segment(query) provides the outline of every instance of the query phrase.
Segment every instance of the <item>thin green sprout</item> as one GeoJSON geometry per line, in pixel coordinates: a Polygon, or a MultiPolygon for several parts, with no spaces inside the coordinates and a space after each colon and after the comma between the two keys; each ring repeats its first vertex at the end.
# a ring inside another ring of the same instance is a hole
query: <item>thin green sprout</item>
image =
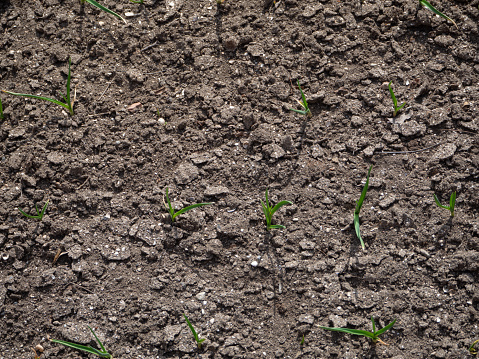
{"type": "Polygon", "coordinates": [[[441,208],[449,210],[451,214],[451,218],[455,217],[454,216],[454,212],[456,197],[456,192],[454,191],[451,195],[450,197],[449,206],[446,206],[442,205],[436,195],[434,193],[434,199],[437,205],[441,208]]]}
{"type": "Polygon", "coordinates": [[[84,351],[89,353],[94,354],[102,358],[113,359],[113,356],[107,352],[101,341],[99,339],[93,330],[89,325],[88,327],[94,336],[102,350],[98,350],[90,346],[86,346],[78,344],[60,340],[50,339],[52,342],[64,345],[75,349],[84,351]]]}
{"type": "Polygon", "coordinates": [[[456,28],[457,28],[457,26],[455,22],[450,18],[439,11],[433,7],[430,3],[425,0],[419,0],[420,5],[422,5],[436,14],[453,23],[456,28]]]}
{"type": "Polygon", "coordinates": [[[173,222],[174,222],[176,217],[183,213],[184,213],[194,208],[198,207],[213,204],[211,203],[199,203],[188,206],[176,212],[174,210],[169,199],[169,190],[167,186],[165,195],[167,203],[167,205],[165,202],[165,207],[166,207],[170,215],[172,223],[173,222]]]}
{"type": "Polygon", "coordinates": [[[469,350],[469,352],[473,355],[477,355],[478,352],[476,348],[475,349],[475,345],[479,342],[479,338],[478,340],[474,341],[471,345],[468,350],[469,350]]]}
{"type": "Polygon", "coordinates": [[[304,345],[305,341],[305,337],[303,333],[302,339],[300,343],[301,346],[304,345]]]}
{"type": "Polygon", "coordinates": [[[289,201],[282,201],[278,203],[273,207],[270,206],[270,204],[268,196],[268,189],[266,189],[265,194],[266,205],[262,200],[261,201],[262,209],[265,216],[266,221],[268,230],[273,229],[283,229],[286,227],[282,225],[271,225],[273,214],[283,206],[286,205],[292,205],[293,203],[289,201]]]}
{"type": "Polygon", "coordinates": [[[40,212],[38,208],[35,204],[35,208],[37,213],[38,214],[33,216],[26,213],[21,209],[19,207],[18,209],[24,216],[28,218],[42,220],[47,208],[49,201],[48,199],[47,201],[44,205],[41,211],[40,212]]]}
{"type": "Polygon", "coordinates": [[[309,117],[313,116],[310,110],[305,96],[302,90],[300,85],[299,80],[297,80],[297,84],[301,94],[302,100],[297,102],[305,109],[303,110],[299,110],[291,108],[289,109],[292,111],[299,113],[303,115],[307,115],[309,117]]]}
{"type": "Polygon", "coordinates": [[[75,100],[75,95],[73,101],[70,98],[70,92],[71,70],[70,71],[71,64],[71,57],[69,60],[68,74],[66,88],[66,96],[62,96],[66,103],[64,103],[55,99],[35,95],[19,93],[16,93],[4,90],[2,91],[11,95],[19,96],[37,99],[48,101],[54,103],[63,107],[68,110],[71,116],[74,114],[73,109],[73,104],[75,100]]]}
{"type": "Polygon", "coordinates": [[[360,211],[367,192],[369,184],[369,179],[371,170],[373,166],[371,165],[368,171],[366,183],[362,191],[360,198],[356,203],[356,208],[355,208],[353,220],[356,233],[356,234],[360,241],[363,250],[365,250],[365,246],[360,233],[359,218],[360,211]]]}
{"type": "Polygon", "coordinates": [[[406,105],[406,102],[405,102],[400,106],[398,108],[397,104],[397,100],[391,86],[392,81],[390,81],[388,85],[389,90],[391,97],[393,101],[394,110],[393,117],[396,117],[397,113],[406,105]]]}
{"type": "Polygon", "coordinates": [[[373,332],[362,330],[351,329],[347,328],[340,328],[328,327],[318,326],[322,329],[326,330],[346,333],[354,335],[359,335],[367,337],[371,339],[374,343],[378,342],[387,345],[387,344],[382,341],[379,336],[391,328],[392,328],[396,321],[396,319],[380,330],[376,331],[374,319],[375,318],[371,317],[372,326],[373,328],[373,332]]]}
{"type": "MultiPolygon", "coordinates": [[[[93,0],[81,0],[82,5],[83,4],[86,2],[108,13],[116,17],[121,20],[126,24],[127,24],[126,20],[116,13],[100,4],[97,1],[93,0]]],[[[133,2],[135,2],[134,0],[133,2]]],[[[141,2],[142,4],[142,1],[141,2]]]]}
{"type": "Polygon", "coordinates": [[[183,314],[184,317],[192,333],[197,344],[198,349],[201,349],[202,343],[204,340],[205,342],[205,338],[201,339],[199,339],[199,337],[197,333],[194,328],[185,314],[183,314]]]}
{"type": "Polygon", "coordinates": [[[136,0],[130,0],[130,2],[138,4],[143,4],[144,0],[134,1],[136,0]]]}

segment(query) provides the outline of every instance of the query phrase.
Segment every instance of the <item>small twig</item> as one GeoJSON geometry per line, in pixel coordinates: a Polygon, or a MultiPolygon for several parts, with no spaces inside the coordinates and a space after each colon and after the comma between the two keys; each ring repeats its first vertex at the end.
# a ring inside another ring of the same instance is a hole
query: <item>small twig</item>
{"type": "Polygon", "coordinates": [[[107,86],[100,96],[98,100],[99,101],[100,101],[110,86],[113,81],[112,79],[108,84],[107,86]]]}
{"type": "Polygon", "coordinates": [[[378,154],[402,154],[415,153],[419,152],[426,151],[435,147],[439,145],[439,143],[436,144],[431,146],[423,149],[408,151],[389,152],[378,152],[378,154]]]}
{"type": "Polygon", "coordinates": [[[158,41],[155,41],[154,43],[147,46],[140,50],[140,52],[146,51],[147,50],[153,47],[158,45],[158,41]]]}
{"type": "Polygon", "coordinates": [[[89,182],[90,176],[88,176],[86,180],[77,188],[77,190],[81,189],[87,182],[88,180],[89,182]]]}

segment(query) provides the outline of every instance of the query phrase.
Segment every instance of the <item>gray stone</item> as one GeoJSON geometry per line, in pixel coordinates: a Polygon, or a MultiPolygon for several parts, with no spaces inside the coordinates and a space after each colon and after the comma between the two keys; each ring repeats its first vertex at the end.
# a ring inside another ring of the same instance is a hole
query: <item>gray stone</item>
{"type": "Polygon", "coordinates": [[[185,163],[180,165],[175,173],[175,179],[178,184],[186,184],[192,181],[198,177],[199,173],[199,171],[197,167],[190,163],[185,163]]]}

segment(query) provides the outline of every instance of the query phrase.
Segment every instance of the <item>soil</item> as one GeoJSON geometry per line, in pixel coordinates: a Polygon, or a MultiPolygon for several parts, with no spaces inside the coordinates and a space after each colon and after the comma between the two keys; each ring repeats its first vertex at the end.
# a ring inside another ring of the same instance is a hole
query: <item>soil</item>
{"type": "Polygon", "coordinates": [[[42,345],[42,358],[88,358],[94,357],[49,341],[49,337],[97,347],[87,325],[92,327],[114,358],[470,358],[468,348],[479,336],[479,142],[477,113],[479,102],[478,2],[431,0],[434,6],[456,21],[457,27],[411,0],[362,1],[314,0],[227,0],[219,7],[214,0],[145,0],[144,4],[107,0],[101,3],[125,17],[127,24],[86,3],[58,0],[4,0],[0,5],[0,89],[59,98],[65,87],[71,57],[72,93],[76,91],[73,117],[53,103],[1,93],[5,117],[0,126],[0,219],[0,359],[34,358],[32,347],[42,345]],[[371,330],[371,315],[380,329],[397,318],[395,326],[380,337],[389,345],[374,344],[367,338],[322,330],[319,325],[371,330]],[[294,202],[275,213],[275,222],[287,228],[267,231],[260,202],[268,188],[272,204],[285,199],[294,202]],[[352,225],[353,213],[372,164],[370,185],[360,214],[361,232],[367,249],[363,251],[352,225]],[[201,202],[213,203],[182,214],[172,224],[163,201],[167,186],[175,209],[201,202]],[[434,204],[433,193],[446,205],[453,191],[458,191],[455,216],[434,204]],[[308,101],[312,118],[289,110],[300,109],[298,79],[308,101]],[[42,221],[23,217],[17,207],[32,214],[48,200],[48,207],[42,221]],[[199,350],[182,315],[186,314],[204,342],[199,350]],[[388,86],[390,80],[402,109],[395,118],[388,86]]]}

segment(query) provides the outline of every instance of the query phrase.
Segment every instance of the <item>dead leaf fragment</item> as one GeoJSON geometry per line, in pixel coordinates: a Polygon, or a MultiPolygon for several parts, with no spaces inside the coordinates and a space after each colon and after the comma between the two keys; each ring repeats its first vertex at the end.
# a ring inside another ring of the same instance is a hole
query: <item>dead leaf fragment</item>
{"type": "Polygon", "coordinates": [[[142,106],[143,105],[139,102],[135,103],[134,103],[128,106],[126,109],[127,110],[132,112],[137,110],[137,108],[142,106]]]}

